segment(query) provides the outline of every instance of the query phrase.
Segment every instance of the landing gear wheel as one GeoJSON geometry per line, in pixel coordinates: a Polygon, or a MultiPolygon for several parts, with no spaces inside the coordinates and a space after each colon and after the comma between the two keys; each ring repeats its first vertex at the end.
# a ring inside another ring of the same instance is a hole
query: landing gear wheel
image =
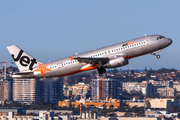
{"type": "Polygon", "coordinates": [[[99,67],[101,68],[97,68],[99,74],[103,74],[106,73],[106,69],[103,67],[99,67]]]}
{"type": "Polygon", "coordinates": [[[160,55],[156,55],[156,56],[159,60],[160,56],[160,55]]]}

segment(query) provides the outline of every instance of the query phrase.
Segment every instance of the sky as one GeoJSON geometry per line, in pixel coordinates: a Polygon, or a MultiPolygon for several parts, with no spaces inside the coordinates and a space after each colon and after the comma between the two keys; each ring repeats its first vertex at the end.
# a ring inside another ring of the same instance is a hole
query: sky
{"type": "Polygon", "coordinates": [[[163,67],[170,68],[180,69],[179,61],[180,61],[180,20],[180,0],[169,1],[171,0],[112,0],[114,1],[106,0],[70,0],[66,1],[56,0],[51,1],[45,0],[0,0],[0,6],[0,61],[5,61],[9,62],[13,61],[6,47],[12,45],[16,45],[35,58],[39,61],[43,62],[47,62],[74,55],[77,53],[81,53],[106,46],[143,36],[145,34],[150,35],[155,34],[159,34],[172,39],[173,41],[172,45],[162,50],[159,54],[162,58],[158,59],[154,56],[149,54],[147,55],[131,59],[128,64],[120,69],[144,69],[145,67],[154,69],[159,69],[163,67]]]}

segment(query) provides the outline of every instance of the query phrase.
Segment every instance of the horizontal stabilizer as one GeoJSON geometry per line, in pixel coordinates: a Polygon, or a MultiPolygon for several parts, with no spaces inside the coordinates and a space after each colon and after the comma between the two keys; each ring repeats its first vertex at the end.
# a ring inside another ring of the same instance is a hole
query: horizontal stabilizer
{"type": "Polygon", "coordinates": [[[32,74],[34,72],[29,71],[31,72],[19,72],[13,74],[15,75],[21,75],[32,74]]]}

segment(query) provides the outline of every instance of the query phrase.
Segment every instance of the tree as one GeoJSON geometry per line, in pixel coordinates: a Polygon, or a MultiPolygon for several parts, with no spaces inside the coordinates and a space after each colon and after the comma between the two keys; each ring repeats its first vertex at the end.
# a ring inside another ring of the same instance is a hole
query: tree
{"type": "Polygon", "coordinates": [[[153,93],[150,95],[146,95],[146,98],[160,98],[160,97],[159,93],[153,93]]]}
{"type": "Polygon", "coordinates": [[[127,98],[130,98],[130,94],[126,91],[128,90],[123,90],[122,93],[123,96],[127,98]]]}
{"type": "Polygon", "coordinates": [[[112,70],[111,71],[113,74],[118,73],[118,69],[115,68],[112,70]]]}
{"type": "Polygon", "coordinates": [[[178,118],[180,118],[180,113],[178,113],[178,118]]]}
{"type": "Polygon", "coordinates": [[[136,105],[132,107],[132,112],[137,113],[139,112],[139,107],[138,109],[137,105],[136,105]]]}
{"type": "Polygon", "coordinates": [[[111,113],[107,116],[112,117],[117,117],[117,114],[113,112],[114,113],[111,113]]]}
{"type": "Polygon", "coordinates": [[[145,65],[145,70],[143,71],[147,72],[147,67],[145,65]]]}
{"type": "Polygon", "coordinates": [[[142,99],[144,98],[143,93],[141,91],[137,91],[133,90],[131,91],[130,92],[131,97],[132,96],[136,96],[137,98],[142,99]]]}
{"type": "Polygon", "coordinates": [[[125,117],[132,117],[134,115],[130,112],[126,112],[124,116],[125,117]]]}
{"type": "Polygon", "coordinates": [[[134,74],[134,70],[131,70],[131,74],[134,74]]]}
{"type": "Polygon", "coordinates": [[[138,111],[137,116],[141,117],[144,116],[144,111],[138,111]]]}

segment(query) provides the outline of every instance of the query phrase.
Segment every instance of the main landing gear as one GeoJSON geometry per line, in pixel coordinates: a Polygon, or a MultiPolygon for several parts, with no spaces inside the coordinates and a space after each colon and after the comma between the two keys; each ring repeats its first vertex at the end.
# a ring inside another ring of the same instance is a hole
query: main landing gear
{"type": "Polygon", "coordinates": [[[106,73],[106,69],[102,66],[98,68],[97,69],[99,74],[103,74],[106,73]]]}

